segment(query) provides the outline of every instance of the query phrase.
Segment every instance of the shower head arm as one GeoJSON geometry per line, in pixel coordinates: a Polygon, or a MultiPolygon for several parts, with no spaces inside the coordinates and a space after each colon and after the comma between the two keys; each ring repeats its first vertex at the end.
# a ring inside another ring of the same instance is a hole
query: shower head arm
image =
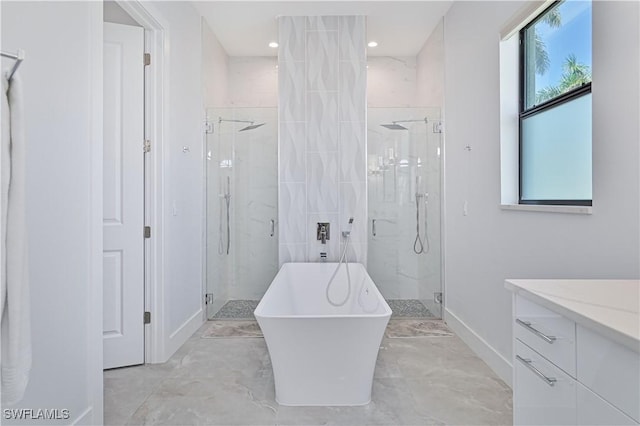
{"type": "Polygon", "coordinates": [[[393,124],[400,123],[420,122],[428,123],[427,117],[426,117],[422,119],[402,120],[392,121],[393,124]]]}
{"type": "Polygon", "coordinates": [[[252,125],[256,122],[255,121],[243,120],[227,119],[219,118],[219,123],[226,122],[244,123],[248,123],[252,125]]]}

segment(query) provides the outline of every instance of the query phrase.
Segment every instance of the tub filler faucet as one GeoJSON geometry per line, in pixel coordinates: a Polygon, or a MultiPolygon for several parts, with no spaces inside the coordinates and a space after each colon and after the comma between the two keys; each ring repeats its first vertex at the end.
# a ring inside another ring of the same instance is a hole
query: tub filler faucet
{"type": "Polygon", "coordinates": [[[326,241],[330,239],[330,225],[329,223],[319,222],[317,227],[317,240],[321,241],[322,244],[326,244],[326,241]]]}

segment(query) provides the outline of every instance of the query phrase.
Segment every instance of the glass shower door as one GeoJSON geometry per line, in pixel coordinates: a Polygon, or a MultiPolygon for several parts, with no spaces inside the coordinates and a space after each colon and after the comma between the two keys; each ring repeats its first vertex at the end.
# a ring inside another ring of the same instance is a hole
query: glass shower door
{"type": "Polygon", "coordinates": [[[224,318],[246,317],[261,298],[278,270],[277,195],[277,149],[278,143],[277,108],[212,108],[207,111],[207,212],[207,316],[212,319],[225,305],[224,318]]]}
{"type": "Polygon", "coordinates": [[[368,242],[368,271],[397,317],[422,317],[442,318],[440,296],[442,291],[441,268],[441,163],[442,154],[441,136],[439,132],[440,112],[439,108],[369,108],[367,140],[369,237],[368,242]]]}

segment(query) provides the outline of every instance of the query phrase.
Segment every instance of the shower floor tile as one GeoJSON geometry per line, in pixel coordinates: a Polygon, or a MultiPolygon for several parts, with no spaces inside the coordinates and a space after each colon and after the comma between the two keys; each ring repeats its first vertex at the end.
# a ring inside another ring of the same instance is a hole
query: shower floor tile
{"type": "Polygon", "coordinates": [[[393,319],[406,318],[426,318],[435,319],[437,318],[423,303],[416,299],[391,299],[386,301],[393,312],[392,317],[393,319]]]}
{"type": "Polygon", "coordinates": [[[222,307],[211,319],[221,319],[244,320],[254,319],[254,315],[253,313],[259,302],[258,300],[228,300],[222,307]]]}

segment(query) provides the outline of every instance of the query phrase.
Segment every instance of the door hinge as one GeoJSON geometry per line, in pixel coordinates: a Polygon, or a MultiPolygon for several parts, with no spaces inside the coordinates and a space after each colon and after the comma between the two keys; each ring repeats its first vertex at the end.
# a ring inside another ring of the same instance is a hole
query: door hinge
{"type": "Polygon", "coordinates": [[[205,295],[205,305],[208,305],[213,303],[213,295],[212,293],[208,293],[206,294],[205,295]]]}
{"type": "Polygon", "coordinates": [[[443,123],[440,121],[433,123],[433,133],[443,133],[443,123]]]}
{"type": "Polygon", "coordinates": [[[151,63],[151,54],[149,53],[144,53],[144,66],[149,66],[151,63]]]}
{"type": "Polygon", "coordinates": [[[150,324],[151,322],[151,313],[147,311],[145,312],[144,313],[144,324],[150,324]]]}
{"type": "Polygon", "coordinates": [[[145,226],[144,229],[144,238],[151,238],[151,227],[149,226],[145,226]]]}
{"type": "Polygon", "coordinates": [[[210,134],[214,133],[214,128],[213,123],[209,122],[210,121],[205,121],[204,124],[204,133],[206,134],[210,134]]]}
{"type": "Polygon", "coordinates": [[[149,140],[145,140],[143,147],[143,152],[146,153],[150,152],[151,150],[151,142],[149,140]]]}
{"type": "Polygon", "coordinates": [[[442,292],[435,292],[434,295],[434,299],[435,303],[442,305],[443,303],[444,297],[442,292]]]}

